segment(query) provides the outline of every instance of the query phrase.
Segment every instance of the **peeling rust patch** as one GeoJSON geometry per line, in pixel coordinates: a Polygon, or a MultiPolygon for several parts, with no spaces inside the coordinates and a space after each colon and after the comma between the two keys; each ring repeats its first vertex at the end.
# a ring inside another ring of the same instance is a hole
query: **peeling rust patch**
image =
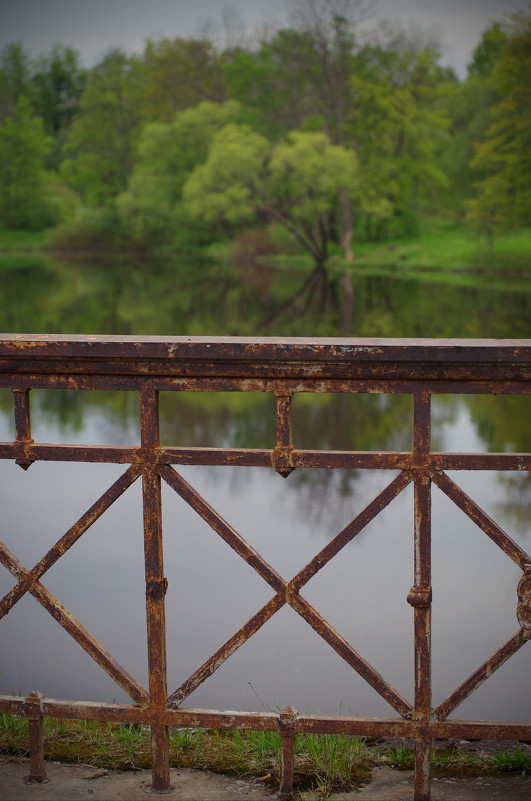
{"type": "Polygon", "coordinates": [[[528,638],[531,638],[531,564],[526,564],[524,573],[517,587],[517,594],[518,600],[517,613],[518,621],[528,638]]]}

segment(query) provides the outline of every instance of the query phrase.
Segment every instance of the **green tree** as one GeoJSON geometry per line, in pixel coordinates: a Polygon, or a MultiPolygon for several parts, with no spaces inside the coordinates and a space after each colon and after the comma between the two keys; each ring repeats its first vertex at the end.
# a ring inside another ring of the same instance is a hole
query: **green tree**
{"type": "Polygon", "coordinates": [[[475,195],[475,184],[484,177],[484,171],[473,164],[476,144],[485,140],[489,128],[492,121],[490,110],[494,102],[499,99],[499,93],[492,84],[479,74],[473,72],[462,82],[455,81],[447,83],[441,93],[440,107],[449,120],[448,129],[441,138],[438,148],[438,162],[448,179],[448,186],[440,192],[440,197],[443,213],[452,215],[456,221],[462,221],[466,208],[466,203],[475,195]]]}
{"type": "Polygon", "coordinates": [[[421,210],[437,191],[446,186],[447,179],[439,164],[438,144],[449,123],[448,117],[438,105],[440,86],[449,77],[437,66],[438,52],[401,37],[398,43],[392,41],[388,46],[370,45],[359,55],[364,68],[350,79],[353,99],[348,120],[348,136],[360,159],[360,184],[359,215],[364,222],[366,236],[370,239],[385,239],[393,228],[395,233],[413,233],[421,210]]]}
{"type": "Polygon", "coordinates": [[[73,122],[63,149],[65,158],[61,165],[61,173],[66,183],[76,189],[89,206],[111,205],[118,193],[125,189],[133,167],[134,147],[139,135],[139,124],[142,118],[142,88],[138,58],[126,56],[121,50],[112,50],[91,72],[79,104],[79,112],[73,122]]]}
{"type": "Polygon", "coordinates": [[[147,41],[142,61],[144,77],[145,100],[144,113],[146,120],[170,122],[176,113],[206,100],[220,102],[225,99],[222,66],[222,57],[207,39],[189,40],[180,38],[172,39],[163,38],[157,41],[151,40],[147,41]]]}
{"type": "MultiPolygon", "coordinates": [[[[146,243],[182,240],[184,231],[197,227],[187,214],[186,206],[182,201],[182,189],[185,182],[194,169],[206,160],[211,140],[215,133],[238,116],[239,106],[233,100],[222,104],[205,101],[196,106],[178,113],[170,123],[156,122],[144,126],[137,150],[134,170],[129,181],[127,191],[118,196],[117,205],[121,219],[130,229],[137,240],[146,243]]],[[[195,229],[192,234],[199,233],[195,229]]]]}
{"type": "Polygon", "coordinates": [[[56,45],[48,53],[41,55],[35,65],[35,71],[32,76],[33,95],[35,109],[43,121],[46,133],[53,138],[53,144],[47,158],[47,167],[57,171],[61,158],[61,149],[67,136],[69,128],[78,110],[80,97],[84,89],[87,72],[79,65],[79,54],[73,48],[56,45]]]}
{"type": "Polygon", "coordinates": [[[506,36],[505,42],[491,71],[489,79],[500,93],[502,99],[492,107],[493,121],[485,141],[478,144],[473,166],[485,171],[487,176],[477,183],[477,196],[470,202],[468,219],[477,229],[486,231],[490,239],[497,228],[516,229],[529,225],[531,221],[531,87],[529,79],[531,72],[531,11],[514,13],[505,30],[506,36]]]}
{"type": "Polygon", "coordinates": [[[33,116],[30,101],[22,95],[16,105],[12,116],[6,117],[0,125],[0,223],[9,228],[22,228],[37,229],[45,226],[49,221],[43,187],[43,161],[49,146],[49,142],[44,132],[42,120],[33,116]]]}
{"type": "Polygon", "coordinates": [[[479,76],[485,78],[489,76],[495,64],[506,41],[506,36],[501,22],[495,21],[484,31],[480,42],[474,50],[472,60],[468,65],[468,74],[471,76],[479,76]]]}
{"type": "Polygon", "coordinates": [[[332,234],[330,222],[343,194],[353,197],[357,190],[357,161],[354,153],[341,146],[333,145],[325,133],[292,131],[285,140],[273,145],[262,136],[246,126],[229,124],[214,136],[207,160],[191,174],[183,188],[183,196],[192,215],[207,222],[223,222],[231,229],[245,222],[258,218],[264,221],[278,221],[311,254],[317,271],[324,273],[332,234]]]}
{"type": "MultiPolygon", "coordinates": [[[[243,107],[249,110],[248,123],[270,138],[280,139],[290,130],[321,130],[327,133],[332,143],[338,145],[346,145],[345,124],[351,101],[350,77],[357,70],[355,32],[357,24],[365,17],[369,4],[361,0],[300,0],[292,3],[292,28],[279,31],[261,46],[258,53],[237,52],[227,59],[226,78],[229,95],[240,101],[243,107]]],[[[348,196],[344,192],[335,211],[338,223],[331,226],[333,238],[340,243],[347,259],[352,258],[351,245],[353,226],[353,211],[348,196]]]]}
{"type": "Polygon", "coordinates": [[[21,43],[10,43],[0,52],[0,122],[4,117],[13,115],[20,97],[25,96],[33,100],[32,85],[31,81],[32,67],[29,54],[25,51],[21,43]]]}
{"type": "Polygon", "coordinates": [[[47,133],[51,135],[57,135],[60,131],[69,126],[77,112],[79,99],[83,91],[86,79],[86,71],[79,65],[79,54],[73,48],[56,45],[48,53],[41,55],[35,66],[35,71],[32,76],[36,108],[43,121],[47,133]]]}

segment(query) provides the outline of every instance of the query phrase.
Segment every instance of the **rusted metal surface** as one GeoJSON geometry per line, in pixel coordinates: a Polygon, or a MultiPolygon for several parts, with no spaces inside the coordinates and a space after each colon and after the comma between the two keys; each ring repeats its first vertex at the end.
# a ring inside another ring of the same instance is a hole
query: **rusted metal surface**
{"type": "Polygon", "coordinates": [[[517,588],[517,595],[518,599],[517,614],[518,621],[526,638],[531,638],[531,564],[525,564],[524,569],[524,574],[521,579],[517,588]]]}
{"type": "Polygon", "coordinates": [[[295,730],[293,724],[297,717],[297,713],[295,709],[291,707],[287,707],[280,712],[279,719],[281,742],[281,781],[279,791],[280,798],[290,798],[293,793],[294,786],[293,782],[295,762],[295,730]]]}
{"type": "Polygon", "coordinates": [[[531,340],[447,340],[283,339],[119,337],[0,335],[0,386],[12,389],[16,440],[0,444],[0,458],[13,460],[26,470],[35,461],[103,462],[130,465],[121,476],[30,570],[1,542],[0,560],[17,581],[0,602],[0,619],[27,593],[32,594],[55,619],[130,696],[132,704],[102,704],[43,698],[36,691],[25,699],[0,696],[0,711],[27,716],[30,724],[30,779],[45,780],[42,756],[42,721],[44,716],[148,724],[152,729],[153,789],[163,793],[169,789],[169,726],[278,731],[282,738],[281,795],[288,796],[293,790],[294,741],[297,733],[336,733],[414,738],[416,744],[414,801],[430,800],[430,754],[432,739],[450,737],[531,740],[531,722],[449,720],[448,716],[531,638],[531,557],[445,473],[450,470],[531,470],[531,454],[434,453],[431,449],[431,394],[460,393],[529,394],[531,390],[531,340]],[[297,468],[374,469],[399,471],[386,487],[291,579],[284,578],[175,470],[175,465],[252,466],[273,469],[286,478],[297,468]],[[412,606],[414,622],[414,698],[409,702],[303,597],[304,586],[411,483],[414,489],[414,575],[406,601],[412,606]],[[431,671],[431,488],[432,482],[523,571],[514,598],[519,630],[438,706],[432,707],[431,671]],[[187,697],[286,604],[292,607],[329,645],[392,706],[397,717],[375,718],[299,715],[290,706],[278,714],[189,709],[181,706],[187,697]],[[162,480],[208,523],[211,529],[271,587],[273,597],[175,690],[168,693],[164,596],[169,582],[164,573],[161,486],[162,480]],[[141,475],[142,481],[149,691],[142,687],[49,592],[41,582],[46,573],[141,475]],[[298,392],[407,393],[413,396],[413,448],[406,452],[298,450],[292,436],[292,398],[298,392]],[[160,443],[158,393],[162,390],[272,392],[276,397],[276,447],[259,449],[162,447],[160,443]],[[126,390],[139,393],[141,444],[138,448],[35,443],[31,436],[30,403],[31,388],[126,390]]]}
{"type": "Polygon", "coordinates": [[[37,691],[34,691],[26,697],[24,704],[24,711],[28,721],[29,747],[30,758],[29,763],[29,773],[26,780],[31,783],[43,783],[47,781],[44,763],[43,730],[43,713],[42,694],[37,691]]]}

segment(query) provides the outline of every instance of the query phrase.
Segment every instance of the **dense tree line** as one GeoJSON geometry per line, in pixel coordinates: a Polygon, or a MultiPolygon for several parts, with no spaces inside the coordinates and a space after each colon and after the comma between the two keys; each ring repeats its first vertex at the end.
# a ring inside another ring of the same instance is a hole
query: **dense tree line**
{"type": "Polygon", "coordinates": [[[401,30],[397,25],[383,24],[368,38],[359,37],[359,1],[303,0],[288,28],[269,33],[251,45],[241,41],[217,48],[208,38],[147,40],[143,54],[130,55],[114,49],[90,70],[82,68],[78,53],[61,45],[34,59],[18,44],[10,44],[0,55],[0,226],[36,229],[62,223],[89,236],[128,241],[147,248],[164,242],[175,247],[235,235],[244,226],[281,226],[321,266],[333,244],[349,260],[358,240],[384,241],[393,236],[413,234],[427,215],[463,220],[492,236],[497,229],[529,226],[531,214],[531,91],[531,9],[490,24],[478,44],[464,81],[442,65],[436,43],[426,32],[401,30]]]}

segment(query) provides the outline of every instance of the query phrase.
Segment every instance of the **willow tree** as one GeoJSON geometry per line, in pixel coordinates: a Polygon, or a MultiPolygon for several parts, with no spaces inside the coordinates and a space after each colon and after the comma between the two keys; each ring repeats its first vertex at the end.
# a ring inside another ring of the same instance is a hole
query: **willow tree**
{"type": "Polygon", "coordinates": [[[331,222],[344,193],[353,198],[357,194],[358,174],[357,159],[354,152],[332,143],[325,133],[291,131],[283,141],[273,145],[264,137],[244,125],[228,124],[214,137],[205,163],[196,168],[183,187],[183,197],[192,215],[209,223],[222,221],[234,227],[255,220],[279,222],[312,257],[316,272],[326,272],[330,241],[333,237],[331,222]]]}

